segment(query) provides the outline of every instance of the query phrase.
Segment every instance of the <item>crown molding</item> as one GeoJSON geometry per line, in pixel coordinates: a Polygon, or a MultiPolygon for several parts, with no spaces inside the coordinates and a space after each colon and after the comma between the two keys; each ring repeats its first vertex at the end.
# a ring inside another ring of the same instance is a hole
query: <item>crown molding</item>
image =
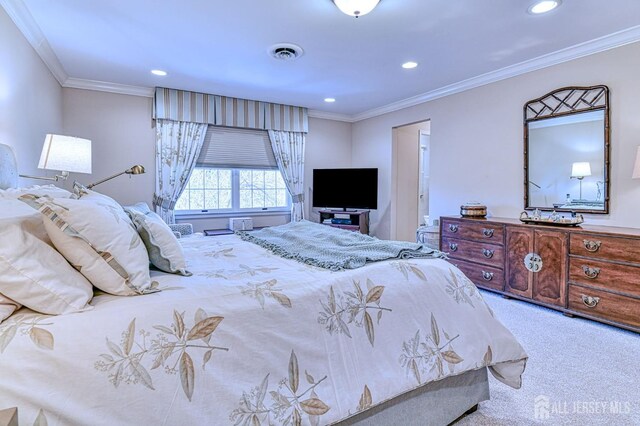
{"type": "MultiPolygon", "coordinates": [[[[316,110],[309,110],[309,117],[353,123],[389,113],[506,79],[569,61],[640,41],[640,25],[630,28],[547,54],[542,56],[474,77],[418,95],[353,115],[334,113],[316,110]]],[[[28,9],[23,0],[0,0],[0,4],[35,50],[62,87],[83,89],[146,97],[153,97],[153,88],[74,78],[70,78],[28,9]]]]}
{"type": "Polygon", "coordinates": [[[55,53],[31,14],[22,0],[0,0],[0,4],[37,53],[56,79],[62,85],[67,80],[68,75],[55,53]]]}
{"type": "Polygon", "coordinates": [[[640,25],[582,43],[548,54],[497,70],[474,77],[396,102],[353,115],[352,122],[360,121],[396,111],[447,96],[534,71],[629,44],[640,41],[640,25]]]}
{"type": "Polygon", "coordinates": [[[126,85],[115,83],[92,80],[73,78],[69,78],[61,85],[66,88],[70,88],[90,90],[120,94],[147,97],[154,97],[154,88],[139,86],[126,85]]]}
{"type": "Polygon", "coordinates": [[[346,122],[350,123],[354,122],[353,116],[351,115],[337,113],[308,109],[308,116],[311,118],[325,119],[329,120],[346,122]]]}

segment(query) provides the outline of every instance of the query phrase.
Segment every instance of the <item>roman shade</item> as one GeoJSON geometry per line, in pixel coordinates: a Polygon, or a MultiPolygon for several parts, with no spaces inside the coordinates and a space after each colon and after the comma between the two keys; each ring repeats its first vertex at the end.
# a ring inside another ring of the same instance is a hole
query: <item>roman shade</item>
{"type": "Polygon", "coordinates": [[[251,168],[278,169],[267,130],[255,130],[224,127],[209,126],[206,133],[202,149],[196,162],[196,166],[205,167],[234,168],[251,168]]]}
{"type": "Polygon", "coordinates": [[[153,109],[153,118],[158,119],[209,124],[219,126],[266,130],[274,130],[300,132],[308,132],[308,112],[307,108],[242,99],[216,95],[199,93],[165,88],[156,88],[153,109]]]}

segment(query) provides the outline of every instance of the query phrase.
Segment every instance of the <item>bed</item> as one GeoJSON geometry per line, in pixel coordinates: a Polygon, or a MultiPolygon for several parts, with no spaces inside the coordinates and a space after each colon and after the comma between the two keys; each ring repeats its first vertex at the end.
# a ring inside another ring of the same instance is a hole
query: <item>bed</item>
{"type": "Polygon", "coordinates": [[[489,397],[487,371],[509,386],[519,389],[527,358],[525,351],[493,314],[474,285],[456,268],[442,259],[418,259],[375,262],[354,270],[332,271],[286,259],[234,235],[210,237],[196,235],[181,240],[190,276],[151,271],[155,292],[128,298],[97,292],[86,311],[56,316],[39,314],[23,307],[0,324],[0,408],[18,407],[20,424],[109,424],[330,425],[443,425],[451,423],[489,397]]]}

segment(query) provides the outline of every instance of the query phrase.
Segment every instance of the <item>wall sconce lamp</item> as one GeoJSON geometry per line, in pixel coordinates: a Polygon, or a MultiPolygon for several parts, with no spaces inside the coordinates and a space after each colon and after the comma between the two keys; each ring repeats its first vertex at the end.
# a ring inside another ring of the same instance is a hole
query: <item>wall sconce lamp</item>
{"type": "Polygon", "coordinates": [[[67,179],[70,172],[90,174],[92,172],[91,163],[91,140],[69,136],[53,134],[47,134],[43,146],[38,166],[39,169],[61,171],[53,177],[24,175],[20,175],[20,177],[35,179],[58,181],[67,179]]]}
{"type": "Polygon", "coordinates": [[[572,165],[572,172],[570,178],[574,178],[579,180],[580,186],[579,195],[579,199],[582,200],[582,180],[587,176],[591,176],[591,168],[589,162],[574,162],[572,165]]]}
{"type": "Polygon", "coordinates": [[[124,171],[120,172],[91,184],[86,187],[87,189],[91,189],[96,186],[124,174],[133,175],[145,174],[145,168],[141,165],[135,165],[130,168],[124,171]]]}

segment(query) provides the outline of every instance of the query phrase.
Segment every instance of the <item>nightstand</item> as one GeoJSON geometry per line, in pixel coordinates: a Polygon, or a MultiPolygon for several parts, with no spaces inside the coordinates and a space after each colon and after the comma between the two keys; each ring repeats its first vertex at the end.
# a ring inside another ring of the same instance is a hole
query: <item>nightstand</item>
{"type": "Polygon", "coordinates": [[[7,409],[0,410],[0,426],[18,426],[18,411],[16,407],[7,409]]]}

